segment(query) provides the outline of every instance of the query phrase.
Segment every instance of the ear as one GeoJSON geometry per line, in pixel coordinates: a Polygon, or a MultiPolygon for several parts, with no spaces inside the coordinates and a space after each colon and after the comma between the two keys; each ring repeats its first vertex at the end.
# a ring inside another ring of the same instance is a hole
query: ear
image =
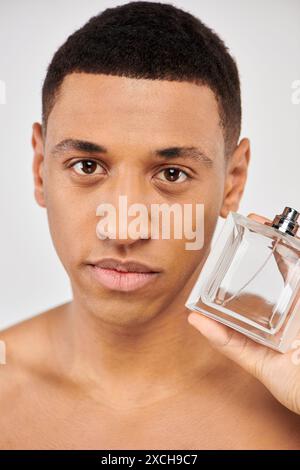
{"type": "Polygon", "coordinates": [[[231,155],[230,155],[226,164],[226,173],[224,190],[223,203],[220,212],[220,217],[226,218],[230,211],[236,212],[239,206],[240,200],[244,191],[245,185],[247,178],[247,174],[250,157],[250,140],[244,137],[231,155]]]}
{"type": "Polygon", "coordinates": [[[32,127],[32,140],[31,140],[34,153],[32,168],[34,179],[34,194],[36,202],[42,207],[46,207],[45,197],[44,190],[44,178],[43,174],[44,166],[44,156],[43,141],[42,128],[39,123],[35,122],[32,127]]]}

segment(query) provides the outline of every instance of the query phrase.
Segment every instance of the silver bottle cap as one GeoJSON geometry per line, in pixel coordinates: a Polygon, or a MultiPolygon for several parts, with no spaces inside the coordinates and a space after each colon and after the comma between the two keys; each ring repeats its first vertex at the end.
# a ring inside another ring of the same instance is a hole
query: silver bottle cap
{"type": "Polygon", "coordinates": [[[285,208],[282,213],[283,214],[276,215],[272,222],[272,226],[277,229],[284,233],[286,233],[290,235],[295,236],[299,228],[299,224],[297,222],[300,213],[294,209],[290,207],[285,207],[285,208]]]}

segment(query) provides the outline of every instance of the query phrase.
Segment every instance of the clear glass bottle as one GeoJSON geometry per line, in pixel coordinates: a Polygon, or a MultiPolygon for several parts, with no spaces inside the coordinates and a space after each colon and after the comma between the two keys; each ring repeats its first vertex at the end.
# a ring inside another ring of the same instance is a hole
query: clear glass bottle
{"type": "Polygon", "coordinates": [[[286,206],[283,212],[275,217],[272,223],[263,224],[234,212],[230,212],[219,235],[185,304],[186,307],[204,314],[239,331],[256,341],[281,352],[287,352],[300,329],[300,240],[295,236],[299,226],[297,222],[299,215],[298,211],[286,206]]]}

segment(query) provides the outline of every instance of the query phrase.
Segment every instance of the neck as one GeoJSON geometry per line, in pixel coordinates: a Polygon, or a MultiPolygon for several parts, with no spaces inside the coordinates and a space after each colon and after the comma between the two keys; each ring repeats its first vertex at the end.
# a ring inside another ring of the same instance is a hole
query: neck
{"type": "Polygon", "coordinates": [[[66,313],[63,317],[64,326],[59,330],[63,332],[61,339],[61,345],[64,350],[62,358],[66,371],[72,375],[72,379],[94,391],[102,401],[113,403],[142,404],[153,403],[186,392],[193,387],[199,387],[199,383],[219,364],[220,358],[217,353],[212,353],[212,349],[198,331],[187,322],[188,310],[184,307],[178,308],[182,303],[177,303],[177,309],[172,305],[154,318],[144,324],[131,326],[127,325],[116,325],[109,323],[87,311],[86,306],[82,305],[78,299],[74,298],[72,302],[65,305],[66,313]]]}

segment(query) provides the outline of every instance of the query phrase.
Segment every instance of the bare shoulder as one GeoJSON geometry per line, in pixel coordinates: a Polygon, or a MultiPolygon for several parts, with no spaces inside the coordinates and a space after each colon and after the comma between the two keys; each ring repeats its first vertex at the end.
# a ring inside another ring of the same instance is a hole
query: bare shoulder
{"type": "Polygon", "coordinates": [[[20,393],[20,389],[30,377],[36,373],[41,365],[45,365],[45,360],[48,355],[51,342],[51,334],[55,320],[65,309],[66,304],[62,304],[23,321],[17,324],[0,331],[0,350],[1,354],[0,359],[0,410],[8,397],[12,400],[14,393],[20,393]]]}
{"type": "Polygon", "coordinates": [[[42,414],[46,416],[51,406],[47,405],[53,379],[53,362],[51,354],[53,354],[52,337],[59,325],[67,304],[64,304],[43,312],[33,317],[23,321],[0,332],[0,340],[5,348],[5,363],[0,364],[0,430],[6,431],[0,434],[0,449],[15,449],[21,446],[30,447],[30,439],[37,439],[40,434],[39,427],[39,420],[42,414]]]}

